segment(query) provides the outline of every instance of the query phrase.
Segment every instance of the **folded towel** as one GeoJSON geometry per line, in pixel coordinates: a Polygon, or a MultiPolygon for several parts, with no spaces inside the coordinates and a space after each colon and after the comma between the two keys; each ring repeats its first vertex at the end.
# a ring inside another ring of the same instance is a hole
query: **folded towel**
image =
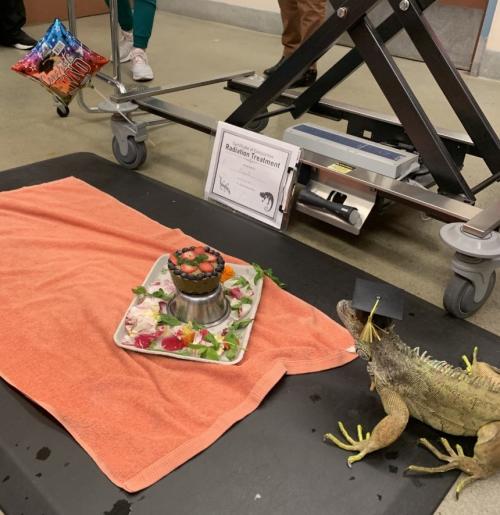
{"type": "Polygon", "coordinates": [[[0,193],[0,273],[3,281],[0,290],[0,325],[2,332],[0,347],[0,376],[50,413],[66,428],[114,483],[131,492],[147,487],[210,445],[235,423],[253,411],[284,374],[297,374],[323,370],[342,365],[354,359],[351,336],[344,329],[318,310],[281,289],[267,279],[245,357],[239,365],[224,366],[193,362],[126,351],[113,344],[113,334],[132,297],[131,288],[141,283],[158,256],[197,242],[177,229],[166,228],[81,181],[70,178],[37,186],[0,193]]]}

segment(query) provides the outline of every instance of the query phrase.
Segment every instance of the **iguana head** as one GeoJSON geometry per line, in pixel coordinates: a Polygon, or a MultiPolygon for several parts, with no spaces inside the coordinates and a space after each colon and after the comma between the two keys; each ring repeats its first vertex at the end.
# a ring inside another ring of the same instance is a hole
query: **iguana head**
{"type": "Polygon", "coordinates": [[[356,352],[362,359],[369,360],[371,357],[370,343],[361,340],[360,336],[364,326],[364,322],[359,318],[358,313],[352,306],[352,302],[349,300],[340,300],[337,305],[337,313],[342,323],[353,337],[355,341],[356,352]]]}
{"type": "MultiPolygon", "coordinates": [[[[341,300],[337,305],[337,312],[343,324],[351,334],[355,340],[356,351],[362,359],[370,360],[372,356],[372,344],[361,336],[368,320],[369,314],[352,308],[352,301],[348,300],[341,300]]],[[[394,321],[390,318],[374,314],[372,322],[376,330],[377,338],[379,339],[392,334],[394,330],[394,321]]],[[[373,341],[377,341],[375,338],[373,341]]]]}

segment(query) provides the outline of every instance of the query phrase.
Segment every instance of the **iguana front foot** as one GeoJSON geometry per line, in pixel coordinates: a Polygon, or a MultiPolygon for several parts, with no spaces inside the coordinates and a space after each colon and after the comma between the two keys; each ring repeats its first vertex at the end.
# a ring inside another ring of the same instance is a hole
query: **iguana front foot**
{"type": "Polygon", "coordinates": [[[338,425],[341,432],[348,443],[343,442],[331,433],[324,434],[324,439],[332,442],[339,447],[348,451],[359,451],[358,454],[348,457],[347,463],[350,468],[353,462],[359,461],[370,451],[369,446],[369,440],[371,435],[368,431],[363,438],[363,429],[361,425],[357,425],[358,441],[351,437],[342,422],[338,421],[338,425]]]}
{"type": "Polygon", "coordinates": [[[338,423],[341,432],[348,443],[343,442],[333,435],[329,434],[324,435],[324,439],[332,442],[339,447],[345,450],[352,451],[358,451],[358,454],[349,457],[347,461],[349,467],[355,462],[359,461],[367,454],[389,446],[400,436],[408,421],[409,413],[408,408],[398,393],[386,388],[376,388],[381,398],[387,415],[380,421],[376,425],[371,433],[367,433],[363,438],[363,430],[361,425],[357,425],[358,441],[351,437],[341,422],[338,423]]]}
{"type": "Polygon", "coordinates": [[[478,479],[486,477],[482,464],[474,457],[465,456],[463,449],[458,443],[456,446],[456,452],[452,447],[446,438],[441,438],[441,442],[448,454],[444,454],[425,438],[420,438],[419,443],[425,447],[439,459],[448,463],[435,467],[426,467],[411,465],[405,470],[409,471],[423,473],[440,473],[455,469],[458,469],[470,475],[459,482],[456,488],[456,495],[457,499],[465,486],[478,479]]]}

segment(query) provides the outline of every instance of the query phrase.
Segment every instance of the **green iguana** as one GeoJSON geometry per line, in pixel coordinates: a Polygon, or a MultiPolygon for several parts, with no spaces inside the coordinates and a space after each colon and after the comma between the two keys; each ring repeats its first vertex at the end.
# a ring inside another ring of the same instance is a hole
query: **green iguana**
{"type": "Polygon", "coordinates": [[[456,491],[457,498],[464,487],[475,480],[488,477],[500,468],[500,370],[486,363],[478,362],[475,348],[472,364],[465,358],[467,370],[456,368],[444,361],[435,360],[417,348],[408,347],[395,332],[393,324],[384,329],[377,328],[380,340],[368,343],[360,338],[364,325],[351,305],[351,301],[341,300],[336,307],[343,324],[354,337],[358,355],[368,361],[368,372],[371,378],[371,390],[375,389],[381,398],[386,415],[375,427],[372,432],[363,436],[363,428],[357,425],[358,439],[352,438],[340,421],[339,428],[348,443],[343,442],[332,434],[326,434],[325,438],[343,449],[358,452],[348,458],[348,465],[360,460],[367,454],[389,446],[402,434],[410,415],[438,430],[454,435],[477,436],[473,457],[465,456],[461,445],[456,445],[456,452],[445,438],[440,439],[447,453],[440,451],[426,439],[420,439],[420,443],[446,464],[436,467],[409,466],[408,470],[424,473],[436,473],[459,469],[469,475],[458,484],[456,491]]]}

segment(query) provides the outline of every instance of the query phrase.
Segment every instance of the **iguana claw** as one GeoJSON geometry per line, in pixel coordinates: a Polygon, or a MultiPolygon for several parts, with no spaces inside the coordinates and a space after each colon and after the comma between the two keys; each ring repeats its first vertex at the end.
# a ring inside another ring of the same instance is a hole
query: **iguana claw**
{"type": "Polygon", "coordinates": [[[464,361],[466,366],[465,370],[468,375],[471,375],[473,370],[473,366],[477,363],[477,358],[478,348],[476,345],[473,350],[472,363],[471,363],[466,355],[461,356],[463,361],[464,361]]]}
{"type": "Polygon", "coordinates": [[[456,488],[456,498],[458,499],[459,495],[466,485],[482,477],[478,474],[475,474],[478,465],[475,458],[465,456],[462,446],[456,443],[456,452],[452,447],[446,438],[441,438],[441,443],[448,453],[448,455],[444,454],[425,438],[422,438],[418,441],[440,460],[448,462],[440,466],[434,467],[424,467],[411,465],[405,470],[422,473],[440,473],[455,469],[459,469],[472,475],[459,482],[456,488]]]}
{"type": "Polygon", "coordinates": [[[340,431],[349,444],[343,442],[331,433],[324,434],[324,439],[332,442],[337,446],[348,451],[361,451],[357,454],[349,457],[346,462],[350,468],[353,462],[360,461],[365,456],[367,443],[371,435],[368,431],[363,438],[363,430],[362,425],[358,424],[357,427],[357,434],[358,438],[357,442],[354,438],[352,438],[341,421],[339,421],[338,424],[340,431]]]}

